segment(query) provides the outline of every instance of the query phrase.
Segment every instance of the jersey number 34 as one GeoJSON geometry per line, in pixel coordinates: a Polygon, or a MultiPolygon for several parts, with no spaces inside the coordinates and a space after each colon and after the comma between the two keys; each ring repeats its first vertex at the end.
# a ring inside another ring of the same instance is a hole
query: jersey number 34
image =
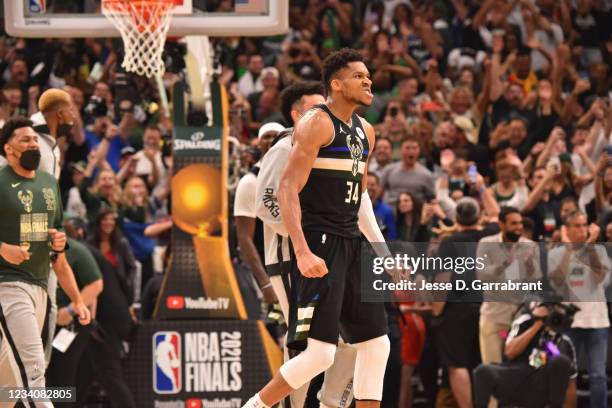
{"type": "Polygon", "coordinates": [[[346,183],[348,187],[347,196],[345,199],[345,203],[351,204],[352,201],[355,205],[356,204],[358,203],[359,195],[359,182],[349,181],[346,182],[346,183]]]}

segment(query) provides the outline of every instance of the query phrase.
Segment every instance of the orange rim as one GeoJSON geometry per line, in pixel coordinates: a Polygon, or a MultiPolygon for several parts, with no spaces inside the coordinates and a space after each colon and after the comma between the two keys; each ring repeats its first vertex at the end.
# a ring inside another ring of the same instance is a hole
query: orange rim
{"type": "Polygon", "coordinates": [[[174,0],[103,0],[103,6],[108,9],[118,12],[124,12],[128,9],[131,12],[139,12],[143,10],[150,10],[153,8],[158,9],[159,12],[165,12],[176,5],[174,0]]]}
{"type": "Polygon", "coordinates": [[[155,31],[159,24],[161,16],[165,15],[169,10],[173,8],[175,4],[175,0],[103,0],[103,6],[112,13],[118,15],[131,15],[132,24],[136,27],[138,32],[142,33],[148,30],[155,31]]]}

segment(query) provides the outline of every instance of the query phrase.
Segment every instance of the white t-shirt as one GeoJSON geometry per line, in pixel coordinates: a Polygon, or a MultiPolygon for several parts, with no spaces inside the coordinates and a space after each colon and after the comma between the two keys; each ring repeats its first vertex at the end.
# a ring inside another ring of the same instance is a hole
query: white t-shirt
{"type": "MultiPolygon", "coordinates": [[[[600,245],[595,245],[596,252],[605,270],[606,276],[603,281],[598,283],[594,278],[588,264],[588,256],[583,249],[571,253],[569,261],[569,272],[563,286],[570,291],[569,295],[564,293],[565,298],[576,305],[581,309],[575,314],[572,328],[606,328],[610,326],[605,293],[605,287],[610,283],[610,276],[611,264],[605,248],[600,245]]],[[[548,267],[549,273],[559,266],[564,257],[565,246],[559,246],[550,251],[548,255],[548,267]]],[[[551,279],[551,285],[556,289],[560,288],[551,279]]]]}
{"type": "MultiPolygon", "coordinates": [[[[258,166],[263,165],[258,176],[250,172],[241,178],[237,187],[234,204],[234,216],[243,216],[253,218],[257,218],[260,211],[258,213],[258,202],[257,196],[258,180],[263,176],[267,176],[264,168],[268,169],[265,160],[255,165],[258,166]]],[[[267,266],[278,263],[278,243],[279,237],[269,223],[269,218],[262,219],[263,224],[265,257],[264,264],[267,266]]],[[[283,259],[288,260],[290,256],[289,257],[288,239],[284,239],[282,244],[283,250],[283,259]]],[[[275,155],[271,150],[264,156],[264,160],[271,153],[270,159],[275,155]]],[[[276,162],[274,167],[276,168],[276,162]]]]}
{"type": "MultiPolygon", "coordinates": [[[[145,175],[149,175],[153,173],[153,165],[151,161],[145,156],[143,151],[141,150],[134,155],[139,158],[136,165],[136,174],[140,176],[145,175]]],[[[155,156],[155,161],[157,164],[159,171],[159,179],[160,181],[165,177],[166,171],[162,161],[162,156],[161,152],[157,152],[155,156]]]]}
{"type": "Polygon", "coordinates": [[[255,209],[255,198],[257,178],[253,173],[249,172],[241,178],[238,184],[235,197],[234,206],[234,216],[243,216],[253,218],[257,217],[255,209]]]}
{"type": "Polygon", "coordinates": [[[246,72],[239,80],[237,86],[239,91],[243,96],[247,97],[253,93],[257,92],[261,92],[263,89],[262,78],[260,74],[255,81],[251,72],[246,72]]]}
{"type": "Polygon", "coordinates": [[[87,220],[87,210],[85,205],[82,200],[78,187],[74,186],[69,190],[69,193],[67,203],[65,211],[68,216],[72,217],[76,217],[81,219],[85,221],[87,220]]]}
{"type": "MultiPolygon", "coordinates": [[[[41,161],[38,170],[43,170],[53,175],[58,181],[59,179],[61,170],[60,161],[60,150],[54,137],[46,133],[37,131],[39,136],[39,147],[41,155],[41,161]]],[[[46,125],[46,120],[40,111],[30,117],[34,124],[35,131],[38,126],[46,125]]]]}
{"type": "Polygon", "coordinates": [[[280,208],[278,204],[277,195],[281,175],[287,162],[292,146],[291,136],[286,136],[277,142],[266,154],[262,159],[259,173],[257,177],[257,184],[255,204],[256,204],[256,214],[264,224],[265,266],[280,264],[278,247],[280,239],[282,260],[287,262],[290,258],[289,243],[288,233],[282,221],[280,213],[280,208]]]}

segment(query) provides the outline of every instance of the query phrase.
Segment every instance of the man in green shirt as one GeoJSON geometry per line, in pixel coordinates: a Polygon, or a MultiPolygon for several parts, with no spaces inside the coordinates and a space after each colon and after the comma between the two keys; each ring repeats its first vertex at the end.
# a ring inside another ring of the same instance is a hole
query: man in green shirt
{"type": "MultiPolygon", "coordinates": [[[[57,318],[57,332],[68,330],[76,334],[76,336],[66,351],[61,351],[54,347],[49,366],[47,370],[47,385],[51,387],[71,387],[77,384],[77,371],[82,355],[86,352],[92,331],[96,331],[95,324],[85,326],[74,324],[75,315],[69,298],[62,289],[58,287],[57,296],[58,313],[57,318]]],[[[70,231],[67,225],[68,241],[68,247],[66,251],[66,257],[76,279],[84,303],[90,308],[92,317],[95,321],[97,300],[103,289],[103,280],[101,271],[94,257],[88,248],[82,243],[70,237],[70,231]]],[[[56,272],[61,269],[61,265],[55,263],[54,268],[56,272]]],[[[85,391],[77,389],[77,393],[85,391]]]]}
{"type": "MultiPolygon", "coordinates": [[[[66,236],[62,229],[62,206],[57,182],[50,174],[37,170],[40,159],[38,136],[32,127],[32,122],[26,118],[14,117],[6,122],[0,134],[0,154],[6,157],[8,165],[0,170],[0,387],[45,387],[45,361],[41,335],[47,307],[47,295],[46,290],[52,252],[56,262],[67,263],[65,256],[66,236]]],[[[81,324],[90,324],[90,313],[80,295],[74,276],[69,268],[61,268],[57,273],[58,281],[72,302],[72,307],[81,324]]],[[[33,399],[22,400],[26,406],[34,406],[33,399]]],[[[0,401],[0,407],[11,407],[14,403],[6,404],[0,401]]],[[[49,401],[36,406],[53,407],[49,401]]]]}

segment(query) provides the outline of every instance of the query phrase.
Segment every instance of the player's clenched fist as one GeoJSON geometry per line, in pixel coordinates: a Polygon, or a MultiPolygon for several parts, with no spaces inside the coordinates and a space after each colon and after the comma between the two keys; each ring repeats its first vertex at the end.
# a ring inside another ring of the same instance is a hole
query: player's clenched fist
{"type": "Polygon", "coordinates": [[[17,265],[21,264],[21,263],[30,259],[30,255],[28,251],[24,248],[20,246],[7,244],[8,243],[0,243],[0,256],[8,262],[12,264],[17,265]]]}
{"type": "Polygon", "coordinates": [[[79,322],[82,325],[86,325],[90,324],[91,320],[91,313],[87,307],[83,302],[78,302],[80,303],[73,304],[73,309],[75,313],[76,316],[78,316],[79,322]]]}
{"type": "Polygon", "coordinates": [[[55,229],[49,227],[48,232],[49,233],[51,240],[51,246],[52,250],[59,252],[63,251],[65,247],[66,243],[66,234],[55,229]]]}
{"type": "Polygon", "coordinates": [[[324,260],[315,255],[311,252],[308,252],[301,256],[297,256],[297,264],[300,271],[302,275],[308,278],[317,278],[322,277],[328,273],[328,270],[324,260]]]}

